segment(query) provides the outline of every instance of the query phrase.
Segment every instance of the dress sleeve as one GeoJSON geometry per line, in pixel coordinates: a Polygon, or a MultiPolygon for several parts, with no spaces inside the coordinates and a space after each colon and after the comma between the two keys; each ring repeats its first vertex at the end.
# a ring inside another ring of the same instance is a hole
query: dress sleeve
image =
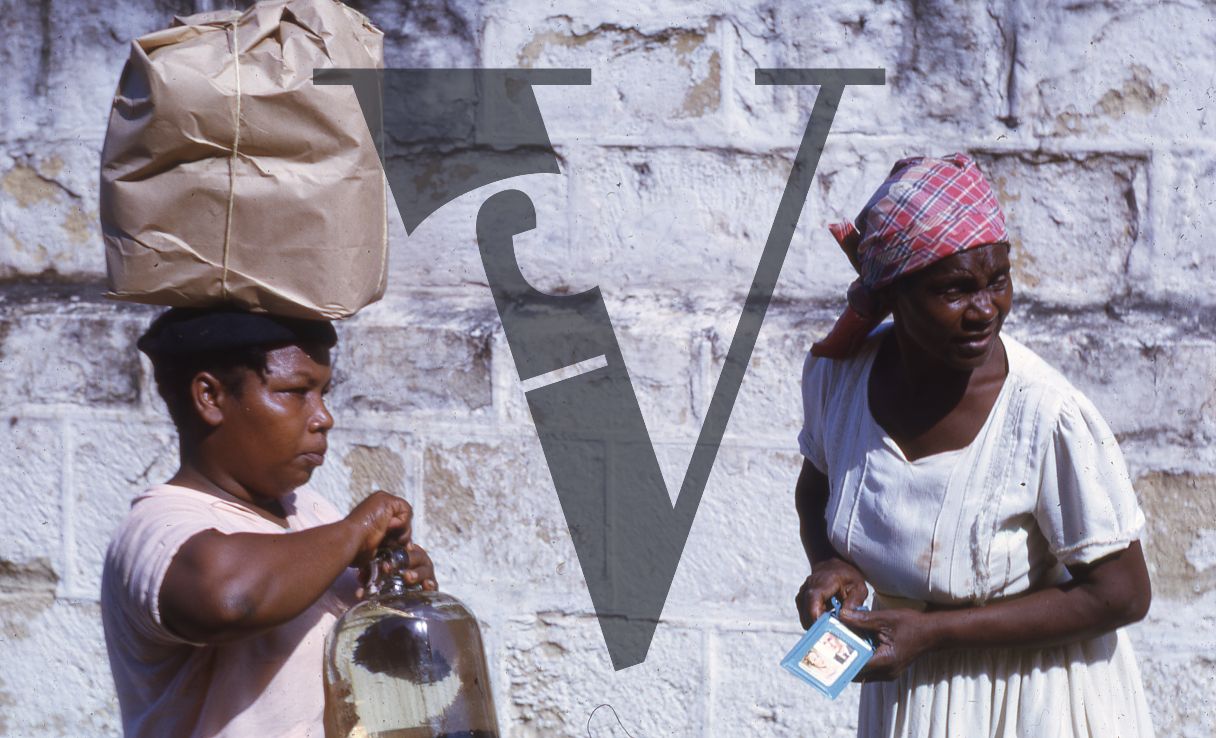
{"type": "Polygon", "coordinates": [[[185,639],[170,631],[163,623],[159,607],[159,593],[169,566],[181,547],[192,537],[203,531],[220,527],[205,505],[186,499],[175,499],[166,494],[139,500],[110,547],[106,569],[120,598],[123,614],[135,631],[156,642],[171,644],[203,645],[185,639]]]}
{"type": "Polygon", "coordinates": [[[1140,537],[1145,523],[1144,515],[1137,501],[1123,457],[1112,432],[1093,405],[1078,392],[1064,401],[1047,452],[1035,515],[1038,524],[1054,556],[1065,565],[1091,563],[1125,548],[1140,537]]]}
{"type": "Polygon", "coordinates": [[[802,394],[804,421],[798,437],[800,451],[821,473],[828,474],[826,455],[823,439],[824,413],[827,391],[828,375],[832,361],[808,354],[804,363],[802,378],[802,394]]]}

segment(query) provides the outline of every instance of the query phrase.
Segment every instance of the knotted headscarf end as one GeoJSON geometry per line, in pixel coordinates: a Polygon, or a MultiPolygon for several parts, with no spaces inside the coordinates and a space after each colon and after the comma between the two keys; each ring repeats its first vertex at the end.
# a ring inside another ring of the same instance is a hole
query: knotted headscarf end
{"type": "Polygon", "coordinates": [[[856,353],[868,336],[889,313],[880,307],[875,293],[904,275],[923,269],[935,262],[974,247],[1008,240],[1004,217],[993,191],[972,159],[962,154],[953,154],[942,158],[918,157],[899,160],[854,222],[833,223],[827,226],[860,277],[849,287],[848,306],[825,338],[812,346],[811,355],[843,359],[856,353]]]}

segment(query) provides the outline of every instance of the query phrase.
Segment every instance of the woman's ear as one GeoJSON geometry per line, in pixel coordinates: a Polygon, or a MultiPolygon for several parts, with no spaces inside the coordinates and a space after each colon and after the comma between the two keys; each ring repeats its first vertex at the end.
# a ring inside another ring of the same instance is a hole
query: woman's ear
{"type": "Polygon", "coordinates": [[[223,402],[229,392],[223,384],[215,375],[204,371],[195,375],[190,384],[190,394],[191,404],[196,414],[205,426],[209,428],[215,428],[222,424],[224,415],[223,402]]]}

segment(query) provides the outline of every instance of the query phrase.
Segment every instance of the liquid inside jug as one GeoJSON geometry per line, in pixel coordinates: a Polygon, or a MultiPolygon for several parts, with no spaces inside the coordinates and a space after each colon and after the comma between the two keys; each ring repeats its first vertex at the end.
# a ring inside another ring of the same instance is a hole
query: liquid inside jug
{"type": "Polygon", "coordinates": [[[498,738],[499,734],[480,632],[476,619],[462,603],[452,596],[405,585],[403,577],[405,552],[399,549],[377,553],[367,599],[349,610],[336,624],[326,643],[326,738],[498,738]]]}

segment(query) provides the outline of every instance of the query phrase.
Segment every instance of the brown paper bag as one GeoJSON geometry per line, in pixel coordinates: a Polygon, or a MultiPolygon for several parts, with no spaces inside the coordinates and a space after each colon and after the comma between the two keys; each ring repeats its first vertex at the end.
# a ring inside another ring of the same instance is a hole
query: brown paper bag
{"type": "Polygon", "coordinates": [[[102,156],[100,213],[105,243],[110,298],[179,307],[231,304],[287,316],[331,319],[349,316],[384,293],[387,263],[386,184],[378,156],[352,87],[312,85],[314,67],[382,67],[382,33],[359,13],[333,0],[262,1],[244,12],[222,11],[175,19],[175,26],[135,40],[114,100],[102,156]]]}

